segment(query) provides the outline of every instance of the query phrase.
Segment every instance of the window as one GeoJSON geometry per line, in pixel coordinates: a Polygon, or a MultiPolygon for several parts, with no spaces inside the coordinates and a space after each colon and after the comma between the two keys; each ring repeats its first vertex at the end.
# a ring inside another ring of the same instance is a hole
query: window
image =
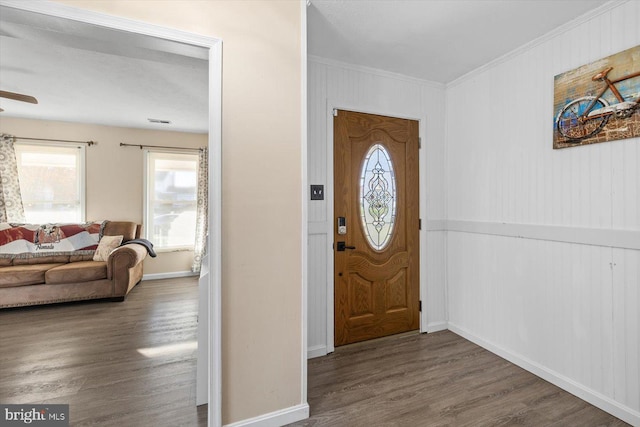
{"type": "Polygon", "coordinates": [[[22,198],[25,212],[25,219],[27,223],[33,223],[37,224],[59,222],[76,223],[85,221],[85,145],[80,146],[41,144],[29,144],[17,143],[15,147],[22,198]]]}
{"type": "Polygon", "coordinates": [[[198,158],[198,154],[154,151],[148,150],[146,157],[146,204],[145,211],[146,223],[144,228],[148,239],[159,249],[193,249],[195,241],[195,227],[196,221],[198,158]]]}
{"type": "Polygon", "coordinates": [[[381,144],[375,144],[369,150],[363,162],[360,178],[360,207],[361,219],[366,238],[373,249],[380,251],[388,245],[392,237],[396,216],[396,185],[393,166],[389,151],[381,144]]]}

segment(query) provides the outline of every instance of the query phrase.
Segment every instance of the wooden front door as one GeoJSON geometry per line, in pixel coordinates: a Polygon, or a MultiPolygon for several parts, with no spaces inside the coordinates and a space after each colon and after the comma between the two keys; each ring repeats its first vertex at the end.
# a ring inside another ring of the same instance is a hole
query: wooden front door
{"type": "Polygon", "coordinates": [[[418,122],[409,120],[339,110],[334,118],[334,272],[335,346],[347,344],[417,329],[419,325],[419,239],[418,122]]]}

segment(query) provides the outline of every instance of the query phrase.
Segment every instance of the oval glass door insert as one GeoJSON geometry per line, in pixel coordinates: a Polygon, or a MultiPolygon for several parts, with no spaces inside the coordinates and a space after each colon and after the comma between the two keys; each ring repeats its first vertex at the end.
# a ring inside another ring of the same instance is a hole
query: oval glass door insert
{"type": "Polygon", "coordinates": [[[365,235],[369,244],[374,250],[381,251],[389,244],[393,232],[396,215],[396,185],[393,166],[389,152],[383,145],[378,143],[371,147],[364,158],[360,176],[360,210],[362,223],[365,235]]]}

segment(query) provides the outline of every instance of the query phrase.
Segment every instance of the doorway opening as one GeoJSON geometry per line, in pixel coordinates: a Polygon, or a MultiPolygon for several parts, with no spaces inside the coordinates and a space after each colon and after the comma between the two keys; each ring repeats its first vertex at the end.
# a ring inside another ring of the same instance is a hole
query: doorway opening
{"type": "MultiPolygon", "coordinates": [[[[207,240],[206,271],[202,273],[200,297],[206,302],[200,305],[198,317],[206,330],[204,334],[199,334],[198,358],[207,362],[202,368],[207,370],[200,375],[208,379],[205,390],[208,397],[208,416],[210,425],[216,426],[221,425],[221,335],[220,324],[221,304],[220,295],[221,273],[221,101],[221,84],[222,69],[221,40],[154,25],[54,3],[30,2],[3,0],[1,6],[15,12],[35,13],[47,18],[55,17],[67,22],[65,28],[86,24],[101,32],[112,31],[122,34],[144,37],[151,43],[182,45],[205,49],[208,63],[208,94],[206,102],[208,106],[208,113],[207,117],[209,174],[208,178],[209,198],[209,214],[208,221],[209,235],[207,240]],[[201,336],[208,337],[208,342],[202,342],[201,336]]],[[[20,64],[10,64],[19,68],[20,64]]]]}

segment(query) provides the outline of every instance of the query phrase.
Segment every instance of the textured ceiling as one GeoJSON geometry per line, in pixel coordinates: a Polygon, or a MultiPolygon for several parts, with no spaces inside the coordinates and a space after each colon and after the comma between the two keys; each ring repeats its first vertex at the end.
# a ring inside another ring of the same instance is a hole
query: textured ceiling
{"type": "Polygon", "coordinates": [[[447,83],[525,44],[607,2],[606,0],[372,0],[368,1],[346,0],[310,0],[308,11],[308,54],[344,62],[385,70],[436,82],[447,83]]]}
{"type": "MultiPolygon", "coordinates": [[[[35,96],[40,102],[36,105],[0,98],[1,117],[19,117],[91,123],[119,126],[205,133],[208,129],[208,66],[206,49],[113,30],[0,6],[0,89],[35,96]],[[169,125],[151,124],[149,118],[172,121],[169,125]]],[[[449,82],[603,4],[604,0],[311,0],[308,9],[308,51],[310,55],[386,70],[437,82],[449,82]]]]}
{"type": "Polygon", "coordinates": [[[0,6],[0,89],[35,96],[40,102],[36,105],[0,98],[0,106],[5,110],[0,117],[18,117],[101,124],[127,127],[208,133],[208,51],[202,48],[66,20],[0,6]],[[149,123],[149,118],[171,121],[168,125],[149,123]]]}

